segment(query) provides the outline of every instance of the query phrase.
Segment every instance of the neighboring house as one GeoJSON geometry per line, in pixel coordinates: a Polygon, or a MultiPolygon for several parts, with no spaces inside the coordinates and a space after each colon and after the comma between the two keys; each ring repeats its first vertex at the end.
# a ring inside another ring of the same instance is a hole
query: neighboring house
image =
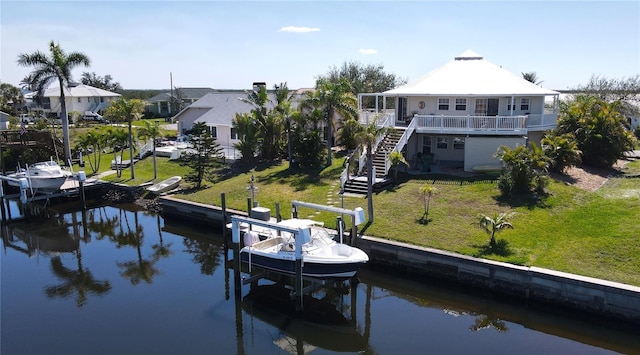
{"type": "MultiPolygon", "coordinates": [[[[238,141],[237,133],[232,127],[232,122],[237,114],[249,113],[253,107],[240,100],[248,98],[246,92],[239,90],[237,91],[216,91],[207,94],[178,113],[174,118],[177,123],[179,133],[184,134],[192,129],[193,125],[199,122],[203,122],[211,129],[214,136],[219,144],[224,147],[233,147],[238,141]]],[[[275,94],[269,93],[270,100],[275,100],[275,94]]],[[[268,108],[273,108],[273,104],[268,104],[268,108]]]]}
{"type": "MultiPolygon", "coordinates": [[[[171,105],[172,101],[171,98],[172,92],[168,90],[156,95],[146,101],[147,105],[145,115],[148,117],[171,117],[176,111],[171,105]]],[[[183,103],[183,107],[186,107],[200,99],[207,94],[216,90],[209,88],[178,88],[173,91],[173,96],[176,98],[180,97],[183,103]],[[175,92],[179,89],[179,93],[175,92]]]]}
{"type": "MultiPolygon", "coordinates": [[[[122,96],[119,94],[82,84],[71,83],[70,85],[64,88],[64,92],[67,112],[76,111],[82,113],[89,112],[102,114],[111,103],[122,96]]],[[[59,117],[61,112],[60,87],[47,88],[43,95],[42,103],[39,106],[34,100],[35,92],[25,94],[25,98],[27,105],[29,111],[41,113],[48,117],[53,116],[59,117]]]]}
{"type": "MultiPolygon", "coordinates": [[[[211,130],[218,143],[225,149],[232,149],[235,144],[239,142],[237,134],[232,127],[232,123],[237,114],[249,114],[253,108],[253,106],[241,100],[247,98],[247,92],[242,90],[227,90],[210,92],[178,113],[174,118],[177,123],[179,134],[185,134],[192,128],[195,123],[204,122],[211,130]]],[[[275,107],[276,101],[275,91],[268,90],[269,103],[266,105],[269,110],[275,107]]],[[[295,98],[299,97],[303,94],[304,90],[293,91],[295,98]]],[[[293,107],[298,106],[294,100],[293,107]]],[[[258,89],[257,88],[254,82],[254,90],[258,89]]],[[[258,84],[265,85],[263,82],[258,84]]]]}
{"type": "Polygon", "coordinates": [[[0,111],[0,130],[8,130],[9,124],[9,114],[8,114],[4,112],[0,111]]]}
{"type": "Polygon", "coordinates": [[[498,166],[500,162],[494,156],[500,145],[514,146],[532,141],[539,142],[545,131],[556,127],[559,92],[543,88],[526,80],[519,74],[515,74],[485,60],[479,55],[469,50],[423,77],[400,87],[381,93],[359,94],[360,121],[365,123],[375,118],[379,124],[394,127],[403,134],[394,149],[404,152],[407,160],[429,156],[432,163],[464,167],[465,171],[474,171],[474,167],[498,166]],[[383,111],[363,108],[361,103],[364,96],[373,96],[382,101],[383,111]],[[385,110],[387,100],[395,100],[395,110],[385,110]],[[551,97],[553,103],[545,105],[545,97],[551,97]]]}

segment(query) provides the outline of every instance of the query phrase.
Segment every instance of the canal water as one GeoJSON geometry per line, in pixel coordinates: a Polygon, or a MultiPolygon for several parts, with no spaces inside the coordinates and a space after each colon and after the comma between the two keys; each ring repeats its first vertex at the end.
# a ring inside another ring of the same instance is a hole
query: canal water
{"type": "Polygon", "coordinates": [[[166,219],[135,206],[90,207],[87,211],[47,211],[48,215],[2,225],[3,249],[1,255],[1,354],[325,354],[343,353],[364,354],[485,354],[577,354],[640,353],[640,329],[543,308],[520,301],[503,299],[471,289],[458,288],[370,267],[359,271],[357,281],[337,283],[316,291],[304,299],[304,312],[299,317],[284,285],[263,278],[254,285],[237,285],[234,270],[218,229],[197,227],[178,219],[166,219]]]}

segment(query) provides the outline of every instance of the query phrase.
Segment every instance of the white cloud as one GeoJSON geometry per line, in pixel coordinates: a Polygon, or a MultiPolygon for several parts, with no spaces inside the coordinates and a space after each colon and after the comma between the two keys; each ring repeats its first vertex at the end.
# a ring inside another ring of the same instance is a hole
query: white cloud
{"type": "Polygon", "coordinates": [[[358,52],[363,55],[370,55],[377,54],[378,51],[374,49],[359,49],[359,51],[358,52]]]}
{"type": "Polygon", "coordinates": [[[287,27],[283,27],[278,31],[281,32],[288,32],[299,33],[316,32],[320,31],[320,29],[316,27],[307,27],[289,26],[285,26],[287,27]]]}

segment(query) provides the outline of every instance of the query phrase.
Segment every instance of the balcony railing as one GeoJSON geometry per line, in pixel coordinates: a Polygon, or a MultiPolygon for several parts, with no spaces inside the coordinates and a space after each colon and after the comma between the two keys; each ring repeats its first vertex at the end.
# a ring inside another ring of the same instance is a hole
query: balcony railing
{"type": "MultiPolygon", "coordinates": [[[[415,131],[422,133],[463,134],[477,135],[488,134],[496,135],[523,134],[529,131],[541,131],[553,128],[557,125],[557,113],[546,113],[544,114],[536,114],[509,116],[469,116],[419,115],[415,115],[410,121],[412,127],[415,127],[415,131]]],[[[360,114],[360,122],[364,124],[374,121],[378,121],[378,126],[382,122],[396,122],[394,113],[378,113],[363,111],[360,114]]]]}
{"type": "Polygon", "coordinates": [[[470,134],[502,134],[512,132],[526,132],[527,116],[449,116],[427,115],[415,115],[413,119],[417,131],[422,132],[427,132],[450,133],[456,132],[470,134]]]}

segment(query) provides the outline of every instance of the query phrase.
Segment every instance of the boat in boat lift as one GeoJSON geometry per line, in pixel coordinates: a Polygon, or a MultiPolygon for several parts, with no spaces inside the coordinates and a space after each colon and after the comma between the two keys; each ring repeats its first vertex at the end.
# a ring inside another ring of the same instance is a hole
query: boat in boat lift
{"type": "MultiPolygon", "coordinates": [[[[315,221],[308,219],[300,219],[294,218],[275,223],[271,228],[262,226],[247,229],[247,225],[236,224],[236,228],[242,228],[246,230],[243,237],[244,246],[240,251],[240,260],[250,267],[257,267],[285,274],[296,275],[296,259],[298,254],[301,261],[301,276],[317,278],[349,278],[355,276],[359,268],[366,264],[369,259],[366,253],[360,249],[336,241],[337,235],[331,236],[327,229],[322,227],[315,221]],[[296,236],[290,232],[284,230],[300,230],[296,236]],[[284,227],[283,230],[277,227],[284,227]],[[296,253],[297,249],[301,253],[296,253]]],[[[245,223],[251,224],[250,219],[245,219],[245,223]]]]}
{"type": "Polygon", "coordinates": [[[33,190],[52,191],[57,191],[66,181],[68,177],[72,176],[72,173],[63,169],[57,162],[51,160],[49,161],[40,162],[27,166],[27,169],[19,169],[15,173],[6,175],[8,183],[11,186],[20,187],[20,179],[25,178],[28,184],[27,187],[33,190]]]}

